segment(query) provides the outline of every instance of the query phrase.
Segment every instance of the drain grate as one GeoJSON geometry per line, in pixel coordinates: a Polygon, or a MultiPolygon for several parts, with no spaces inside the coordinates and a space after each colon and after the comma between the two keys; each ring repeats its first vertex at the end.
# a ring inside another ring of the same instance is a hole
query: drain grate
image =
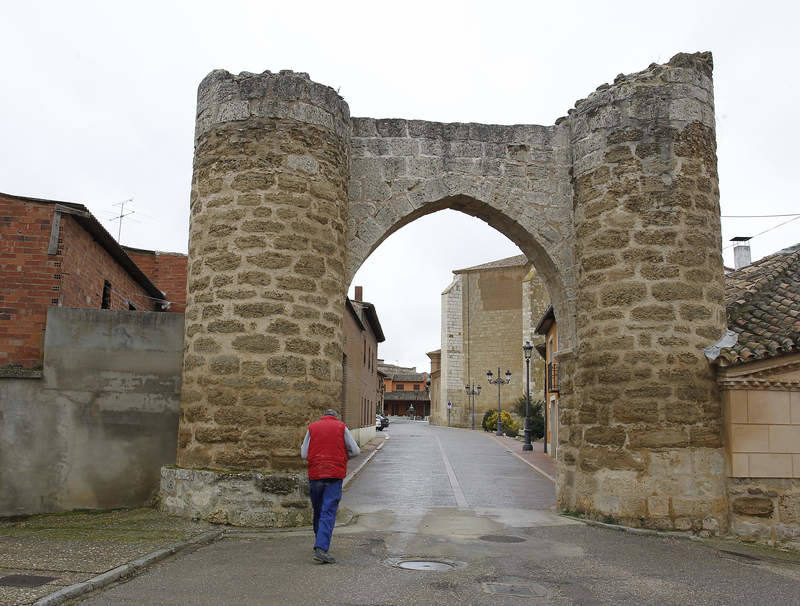
{"type": "Polygon", "coordinates": [[[484,541],[502,543],[518,543],[523,542],[526,540],[520,537],[508,535],[484,535],[478,538],[484,541]]]}
{"type": "Polygon", "coordinates": [[[29,588],[38,587],[56,579],[58,577],[52,577],[31,575],[15,574],[0,577],[0,586],[16,587],[29,588]]]}
{"type": "Polygon", "coordinates": [[[537,584],[519,584],[489,583],[482,583],[483,591],[490,594],[514,596],[519,597],[548,597],[548,592],[546,588],[537,584]]]}

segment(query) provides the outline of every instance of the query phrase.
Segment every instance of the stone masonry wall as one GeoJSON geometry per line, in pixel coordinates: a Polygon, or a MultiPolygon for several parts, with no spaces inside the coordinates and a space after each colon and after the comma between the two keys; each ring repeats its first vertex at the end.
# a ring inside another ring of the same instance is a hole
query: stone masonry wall
{"type": "Polygon", "coordinates": [[[469,422],[469,410],[471,403],[464,392],[464,386],[469,379],[463,376],[464,353],[462,311],[462,276],[456,276],[441,296],[441,342],[442,346],[441,359],[441,389],[438,403],[432,402],[432,418],[440,420],[444,418],[446,423],[446,406],[448,401],[452,402],[451,417],[451,424],[455,426],[466,426],[469,422]]]}
{"type": "Polygon", "coordinates": [[[480,424],[486,409],[496,410],[498,403],[498,387],[487,383],[487,371],[491,370],[496,378],[499,365],[501,378],[508,369],[512,373],[511,383],[500,387],[501,410],[512,411],[524,387],[525,377],[522,356],[522,342],[518,341],[522,330],[522,282],[530,266],[524,265],[464,272],[464,331],[466,346],[465,366],[464,373],[470,372],[474,382],[482,384],[482,393],[475,398],[476,426],[480,424]]]}
{"type": "Polygon", "coordinates": [[[730,514],[731,532],[743,541],[765,543],[795,550],[800,550],[800,478],[729,478],[728,483],[728,496],[730,504],[730,514]]]}
{"type": "Polygon", "coordinates": [[[352,165],[349,187],[348,258],[348,276],[352,276],[372,251],[393,232],[421,216],[446,208],[458,210],[483,220],[512,240],[537,268],[563,321],[564,334],[571,340],[575,289],[574,237],[572,214],[571,156],[569,146],[569,129],[565,126],[514,125],[510,126],[428,122],[417,120],[353,118],[352,165]]]}
{"type": "MultiPolygon", "coordinates": [[[[292,72],[232,75],[222,70],[208,75],[199,88],[191,212],[185,354],[178,454],[179,467],[251,471],[271,479],[256,479],[265,500],[252,524],[277,526],[308,522],[308,504],[304,496],[305,466],[298,453],[307,424],[328,407],[338,408],[342,376],[342,319],[345,290],[345,259],[346,191],[349,161],[349,109],[333,89],[311,82],[306,75],[292,72]]],[[[167,510],[244,523],[235,503],[181,500],[180,481],[194,481],[184,473],[161,479],[169,491],[167,510]]]]}
{"type": "MultiPolygon", "coordinates": [[[[223,502],[201,498],[196,474],[161,473],[172,511],[241,523],[241,508],[253,510],[250,499],[236,504],[237,485],[228,472],[253,470],[247,481],[264,494],[257,522],[273,526],[307,522],[297,448],[308,420],[337,399],[341,388],[341,304],[345,287],[366,257],[392,232],[426,214],[449,207],[482,219],[516,243],[546,284],[558,320],[561,396],[558,507],[631,525],[714,533],[725,529],[728,511],[719,394],[701,348],[719,339],[725,325],[710,53],[681,56],[602,86],[553,126],[450,124],[405,120],[349,119],[347,107],[332,89],[311,82],[304,74],[209,74],[199,90],[192,209],[185,365],[178,461],[181,466],[227,470],[215,476],[223,502]]],[[[444,374],[448,352],[443,341],[442,364],[444,374]]]]}
{"type": "Polygon", "coordinates": [[[711,56],[707,54],[677,55],[666,65],[655,65],[637,74],[621,76],[578,103],[566,121],[570,125],[574,161],[576,252],[579,260],[577,311],[578,348],[574,356],[563,356],[558,507],[635,526],[715,532],[726,527],[725,459],[721,447],[721,409],[712,371],[701,350],[718,339],[725,331],[711,56]]]}
{"type": "MultiPolygon", "coordinates": [[[[533,345],[544,342],[544,336],[535,334],[535,329],[539,321],[549,306],[550,300],[545,286],[533,267],[523,281],[522,286],[522,344],[528,341],[533,345]]],[[[544,399],[545,378],[546,366],[545,362],[537,352],[533,351],[531,356],[530,367],[530,392],[531,402],[544,399]]],[[[522,395],[525,395],[525,385],[523,381],[522,388],[522,395]]]]}

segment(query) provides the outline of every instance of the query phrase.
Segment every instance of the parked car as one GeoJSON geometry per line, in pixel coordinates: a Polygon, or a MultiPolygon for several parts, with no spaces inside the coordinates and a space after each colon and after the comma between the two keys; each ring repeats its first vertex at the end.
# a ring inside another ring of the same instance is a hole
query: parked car
{"type": "Polygon", "coordinates": [[[380,414],[376,414],[376,429],[380,431],[388,427],[389,423],[388,418],[380,414]]]}

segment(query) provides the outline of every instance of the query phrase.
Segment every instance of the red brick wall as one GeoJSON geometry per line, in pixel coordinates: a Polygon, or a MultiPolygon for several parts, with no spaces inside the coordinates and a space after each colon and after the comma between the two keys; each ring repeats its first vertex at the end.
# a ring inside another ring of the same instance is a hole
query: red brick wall
{"type": "Polygon", "coordinates": [[[111,286],[110,310],[129,310],[128,303],[133,303],[138,311],[157,311],[160,307],[148,294],[109,254],[104,248],[69,215],[65,215],[61,225],[60,250],[63,254],[61,297],[61,304],[66,307],[101,308],[104,281],[109,281],[111,286]]]}
{"type": "Polygon", "coordinates": [[[151,280],[156,286],[164,292],[167,300],[172,303],[168,311],[184,313],[186,302],[187,265],[188,259],[186,255],[178,253],[142,251],[126,248],[124,249],[130,257],[151,280]]]}
{"type": "Polygon", "coordinates": [[[41,355],[47,306],[58,303],[61,266],[61,257],[47,255],[54,209],[54,205],[28,202],[0,195],[0,368],[20,365],[24,368],[34,368],[41,365],[41,355]]]}
{"type": "Polygon", "coordinates": [[[70,215],[61,215],[58,254],[47,255],[55,207],[53,203],[30,201],[0,194],[0,368],[11,366],[34,368],[41,366],[42,346],[48,305],[100,309],[104,283],[107,279],[112,285],[110,309],[128,310],[128,299],[140,310],[157,310],[157,302],[148,297],[146,292],[70,215]]]}

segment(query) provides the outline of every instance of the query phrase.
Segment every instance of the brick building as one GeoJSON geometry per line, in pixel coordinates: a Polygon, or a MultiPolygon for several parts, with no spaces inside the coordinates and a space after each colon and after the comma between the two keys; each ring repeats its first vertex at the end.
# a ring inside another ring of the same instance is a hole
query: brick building
{"type": "MultiPolygon", "coordinates": [[[[48,307],[56,306],[119,310],[161,311],[172,306],[166,295],[83,205],[0,193],[0,368],[36,368],[41,366],[42,346],[48,307]]],[[[184,294],[186,256],[176,255],[174,264],[157,264],[165,281],[178,293],[177,283],[184,275],[184,294]]],[[[139,258],[146,258],[149,251],[139,251],[139,258]]],[[[173,311],[180,311],[183,307],[176,305],[173,311]]],[[[185,295],[177,300],[185,301],[185,295]]]]}
{"type": "Polygon", "coordinates": [[[361,286],[356,286],[354,299],[346,298],[343,331],[344,336],[342,365],[343,371],[343,383],[341,407],[342,420],[346,423],[357,441],[362,445],[375,436],[375,415],[380,406],[382,377],[378,373],[377,364],[378,360],[377,355],[378,344],[385,340],[374,305],[363,301],[363,290],[361,286]]]}
{"type": "Polygon", "coordinates": [[[123,249],[136,264],[162,291],[169,304],[167,311],[184,313],[186,305],[187,255],[179,253],[146,250],[123,246],[123,249]]]}

